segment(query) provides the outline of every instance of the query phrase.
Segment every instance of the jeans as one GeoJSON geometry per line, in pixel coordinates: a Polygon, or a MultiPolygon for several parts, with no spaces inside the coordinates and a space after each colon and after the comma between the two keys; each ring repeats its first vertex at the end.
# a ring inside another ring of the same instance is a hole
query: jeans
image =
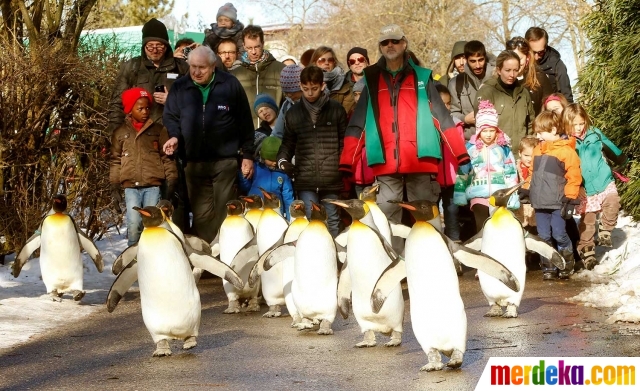
{"type": "MultiPolygon", "coordinates": [[[[321,191],[317,192],[311,191],[299,191],[298,194],[299,198],[305,203],[307,217],[310,218],[311,214],[311,201],[317,204],[323,199],[338,199],[338,194],[330,191],[321,191]]],[[[339,225],[340,219],[338,207],[332,203],[322,203],[326,210],[327,216],[327,227],[333,238],[337,236],[339,232],[339,225]]]]}
{"type": "Polygon", "coordinates": [[[539,237],[546,242],[550,242],[552,237],[556,242],[559,250],[568,249],[572,250],[572,244],[566,230],[566,222],[561,215],[561,210],[537,209],[535,210],[536,216],[537,228],[539,237]]]}
{"type": "Polygon", "coordinates": [[[441,198],[445,225],[444,231],[446,236],[453,240],[460,240],[460,226],[458,218],[459,210],[459,206],[453,202],[453,196],[454,186],[443,187],[440,194],[441,198]]]}
{"type": "Polygon", "coordinates": [[[141,215],[132,208],[136,206],[143,208],[147,206],[156,206],[161,199],[160,188],[159,186],[150,186],[152,187],[132,188],[125,188],[125,196],[126,210],[127,224],[128,246],[135,244],[139,241],[143,228],[141,215]]]}

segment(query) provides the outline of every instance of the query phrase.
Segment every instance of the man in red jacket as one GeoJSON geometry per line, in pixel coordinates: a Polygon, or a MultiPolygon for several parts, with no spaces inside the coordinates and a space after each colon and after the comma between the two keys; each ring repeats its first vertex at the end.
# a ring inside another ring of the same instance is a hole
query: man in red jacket
{"type": "Polygon", "coordinates": [[[364,70],[366,84],[354,113],[347,128],[340,163],[340,170],[346,173],[352,173],[365,147],[369,164],[380,185],[377,203],[391,222],[400,223],[402,214],[400,206],[386,202],[392,200],[402,200],[405,185],[409,201],[425,199],[437,202],[441,190],[436,178],[444,149],[448,149],[461,165],[469,160],[463,140],[456,129],[452,117],[441,99],[431,75],[431,70],[415,65],[407,53],[408,41],[400,27],[396,25],[382,27],[378,41],[382,56],[377,63],[364,70]]]}

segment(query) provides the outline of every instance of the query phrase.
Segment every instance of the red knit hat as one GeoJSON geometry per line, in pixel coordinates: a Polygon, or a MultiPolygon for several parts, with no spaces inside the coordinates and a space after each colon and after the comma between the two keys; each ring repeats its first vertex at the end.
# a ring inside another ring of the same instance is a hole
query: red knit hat
{"type": "Polygon", "coordinates": [[[137,100],[144,97],[148,99],[151,106],[153,104],[153,100],[152,95],[143,88],[139,87],[135,87],[124,91],[121,96],[125,114],[129,114],[132,110],[137,100]]]}

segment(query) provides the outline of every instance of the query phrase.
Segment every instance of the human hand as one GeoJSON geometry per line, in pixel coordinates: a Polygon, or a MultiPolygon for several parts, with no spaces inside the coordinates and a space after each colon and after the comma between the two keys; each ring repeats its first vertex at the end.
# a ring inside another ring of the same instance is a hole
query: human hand
{"type": "Polygon", "coordinates": [[[294,178],[295,174],[295,166],[289,162],[285,160],[280,163],[280,169],[286,173],[290,178],[294,178]]]}
{"type": "Polygon", "coordinates": [[[114,208],[118,214],[122,213],[122,210],[120,205],[123,201],[120,184],[111,184],[111,197],[115,204],[114,208]]]}
{"type": "Polygon", "coordinates": [[[173,155],[173,153],[177,150],[178,146],[178,139],[175,137],[171,137],[163,146],[163,150],[166,155],[173,155]]]}
{"type": "Polygon", "coordinates": [[[475,125],[476,121],[475,118],[475,114],[473,111],[464,116],[464,123],[466,124],[475,125]]]}
{"type": "Polygon", "coordinates": [[[250,179],[253,175],[254,170],[253,165],[253,160],[249,159],[243,159],[242,162],[241,169],[244,177],[248,179],[250,179]]]}
{"type": "Polygon", "coordinates": [[[160,104],[164,105],[165,104],[168,93],[166,88],[164,85],[164,92],[154,92],[153,95],[154,102],[160,104]]]}
{"type": "Polygon", "coordinates": [[[580,204],[580,200],[568,198],[566,196],[562,198],[563,205],[561,209],[561,216],[565,219],[569,219],[573,218],[573,215],[575,211],[575,207],[580,204]]]}

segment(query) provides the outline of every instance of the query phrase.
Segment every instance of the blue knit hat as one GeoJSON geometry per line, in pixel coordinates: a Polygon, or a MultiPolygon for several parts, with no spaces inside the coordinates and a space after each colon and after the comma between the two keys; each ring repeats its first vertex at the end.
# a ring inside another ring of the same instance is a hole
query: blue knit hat
{"type": "Polygon", "coordinates": [[[253,109],[257,117],[259,109],[264,106],[268,107],[274,110],[275,113],[278,114],[278,109],[277,105],[275,101],[270,95],[266,94],[263,93],[256,96],[256,97],[253,109]]]}
{"type": "Polygon", "coordinates": [[[281,88],[284,93],[292,93],[296,92],[301,91],[300,84],[300,75],[303,69],[303,67],[299,65],[288,65],[281,70],[280,79],[281,88]]]}

